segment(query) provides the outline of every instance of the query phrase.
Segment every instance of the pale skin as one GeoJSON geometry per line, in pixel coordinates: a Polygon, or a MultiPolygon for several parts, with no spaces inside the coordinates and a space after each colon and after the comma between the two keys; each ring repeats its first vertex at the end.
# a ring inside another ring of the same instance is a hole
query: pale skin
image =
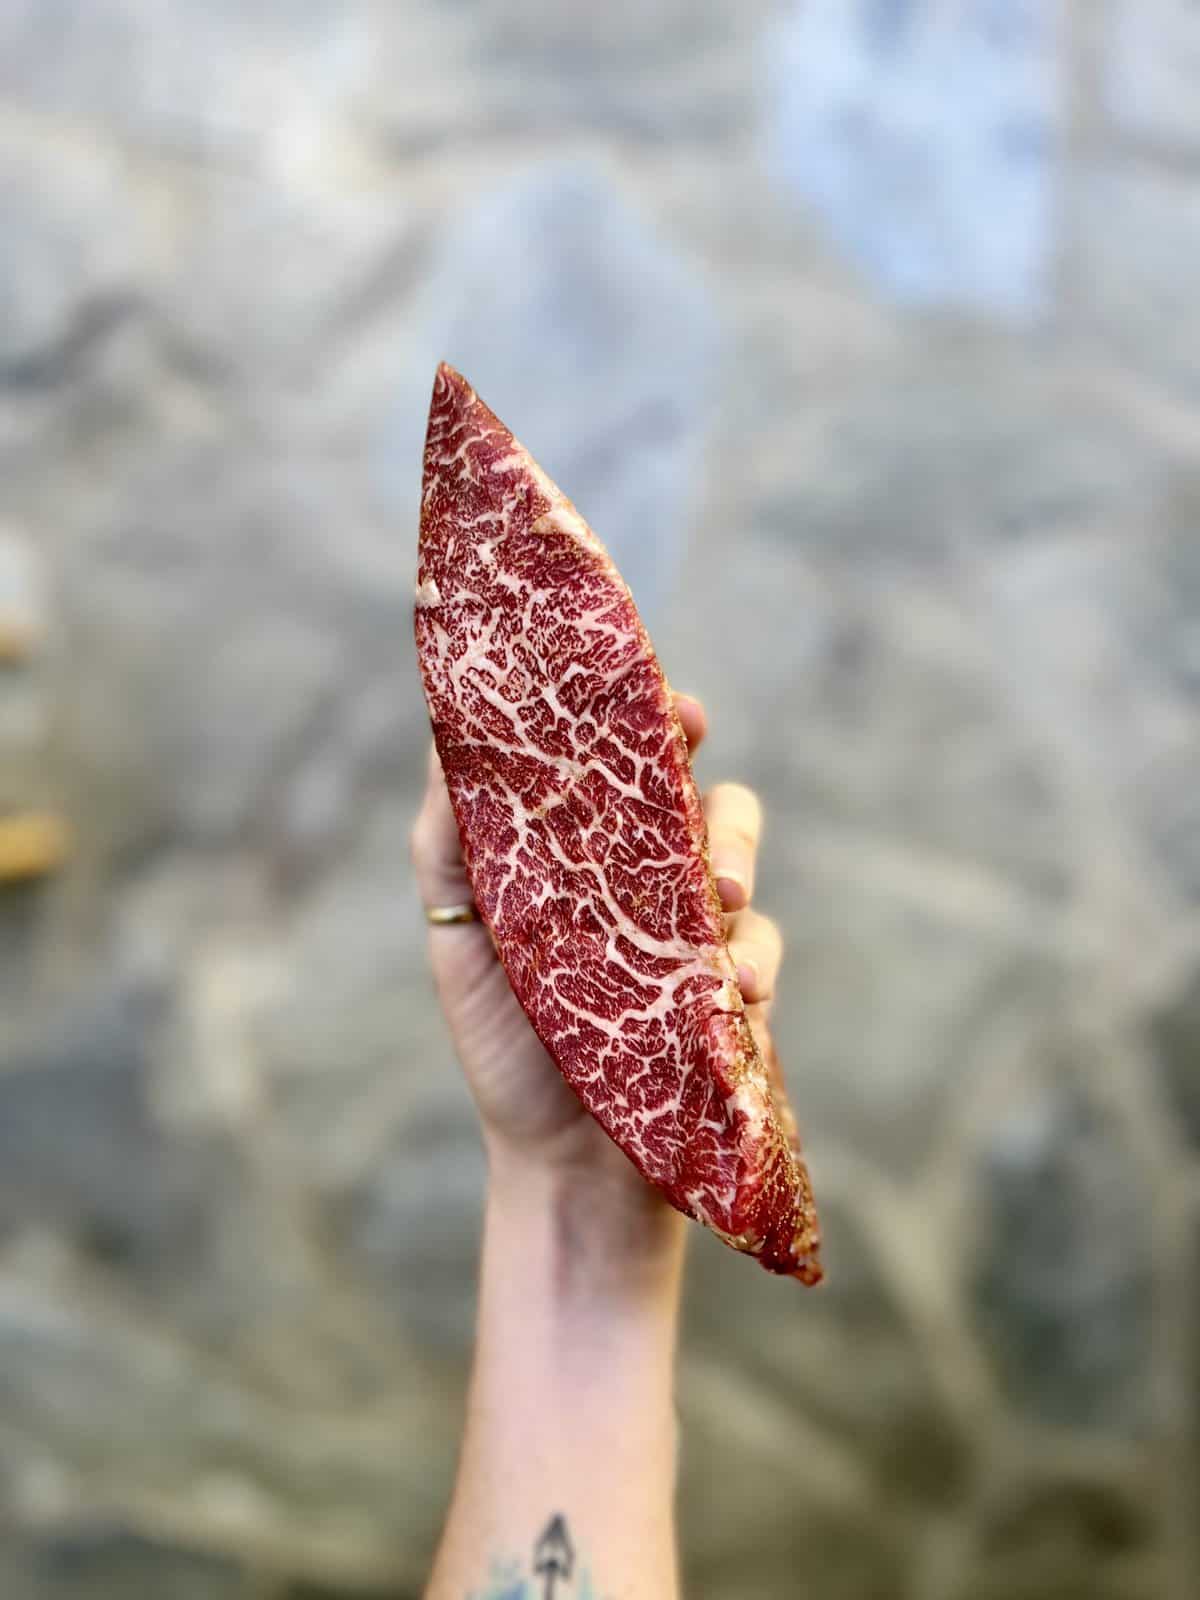
{"type": "MultiPolygon", "coordinates": [[[[465,1600],[514,1591],[488,1587],[496,1563],[515,1562],[531,1600],[548,1592],[532,1574],[533,1546],[556,1513],[566,1519],[579,1573],[585,1566],[603,1600],[673,1600],[678,1594],[673,1504],[676,1448],[673,1371],[686,1222],[649,1186],[583,1108],[546,1053],[513,995],[484,926],[474,923],[430,928],[430,959],[440,1001],[479,1113],[488,1169],[476,1345],[457,1480],[425,1600],[465,1600]]],[[[762,1038],[783,951],[777,927],[751,905],[762,811],[752,790],[728,782],[704,797],[712,863],[751,1024],[762,1038]]],[[[418,889],[426,908],[469,903],[471,894],[444,779],[434,757],[411,844],[418,889]]],[[[675,707],[693,752],[704,739],[707,718],[698,700],[677,694],[675,707]]],[[[578,1591],[564,1582],[552,1591],[568,1600],[578,1591]]]]}

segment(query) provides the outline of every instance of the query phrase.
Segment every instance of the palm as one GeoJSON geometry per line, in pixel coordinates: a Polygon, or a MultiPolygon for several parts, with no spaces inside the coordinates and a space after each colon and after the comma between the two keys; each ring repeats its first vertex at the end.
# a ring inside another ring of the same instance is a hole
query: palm
{"type": "MultiPolygon", "coordinates": [[[[430,954],[439,997],[487,1135],[553,1166],[584,1166],[639,1183],[632,1166],[589,1116],[544,1049],[511,990],[486,929],[477,921],[431,929],[430,954]]],[[[764,1046],[767,1005],[781,950],[775,926],[747,907],[759,827],[757,800],[738,785],[721,785],[706,799],[711,857],[724,903],[729,909],[729,935],[752,1025],[764,1046]]],[[[434,757],[425,801],[413,832],[413,857],[423,901],[430,906],[449,906],[472,901],[457,829],[441,772],[434,757]]],[[[705,732],[704,713],[698,703],[677,696],[676,705],[691,748],[696,749],[705,732]]]]}
{"type": "Polygon", "coordinates": [[[514,995],[485,930],[478,922],[452,930],[439,930],[431,940],[431,960],[439,995],[484,1124],[510,1141],[523,1145],[552,1143],[570,1129],[592,1130],[595,1126],[541,1044],[514,995]]]}

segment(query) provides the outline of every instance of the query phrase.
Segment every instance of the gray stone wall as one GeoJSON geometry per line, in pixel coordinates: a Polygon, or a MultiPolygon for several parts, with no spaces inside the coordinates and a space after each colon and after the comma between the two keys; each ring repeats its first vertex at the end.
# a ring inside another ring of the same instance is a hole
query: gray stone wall
{"type": "Polygon", "coordinates": [[[449,1484],[468,1349],[482,1166],[469,1108],[431,1002],[405,850],[426,735],[408,633],[421,422],[435,358],[456,360],[594,520],[635,583],[674,682],[708,698],[715,728],[703,772],[758,783],[770,806],[763,899],[790,936],[779,1031],[829,1235],[827,1289],[805,1297],[694,1238],[682,1370],[684,1552],[696,1600],[1188,1600],[1200,1586],[1200,327],[1200,13],[1185,1],[625,0],[600,7],[553,0],[5,0],[0,7],[0,1592],[14,1600],[296,1600],[417,1595],[449,1484]]]}

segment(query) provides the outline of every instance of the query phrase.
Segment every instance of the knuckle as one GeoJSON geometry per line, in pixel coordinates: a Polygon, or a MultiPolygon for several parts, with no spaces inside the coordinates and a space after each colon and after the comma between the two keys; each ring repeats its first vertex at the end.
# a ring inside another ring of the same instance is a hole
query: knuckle
{"type": "Polygon", "coordinates": [[[729,781],[718,786],[722,807],[744,819],[747,827],[755,827],[761,814],[761,807],[756,791],[737,781],[729,781]]]}
{"type": "Polygon", "coordinates": [[[783,948],[782,932],[779,926],[773,919],[753,910],[749,913],[750,921],[746,931],[746,936],[756,949],[769,955],[772,960],[777,960],[783,948]]]}
{"type": "Polygon", "coordinates": [[[756,837],[749,825],[741,821],[735,819],[724,822],[716,831],[718,839],[722,847],[735,849],[739,854],[753,854],[756,846],[756,837]]]}

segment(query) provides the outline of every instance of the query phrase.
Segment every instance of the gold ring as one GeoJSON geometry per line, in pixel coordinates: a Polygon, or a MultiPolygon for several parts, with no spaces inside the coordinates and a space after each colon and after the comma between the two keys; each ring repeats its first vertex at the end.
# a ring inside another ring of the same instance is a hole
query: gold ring
{"type": "Polygon", "coordinates": [[[426,907],[426,916],[428,923],[435,926],[449,926],[469,923],[478,920],[478,913],[474,904],[469,903],[440,907],[426,907]]]}

